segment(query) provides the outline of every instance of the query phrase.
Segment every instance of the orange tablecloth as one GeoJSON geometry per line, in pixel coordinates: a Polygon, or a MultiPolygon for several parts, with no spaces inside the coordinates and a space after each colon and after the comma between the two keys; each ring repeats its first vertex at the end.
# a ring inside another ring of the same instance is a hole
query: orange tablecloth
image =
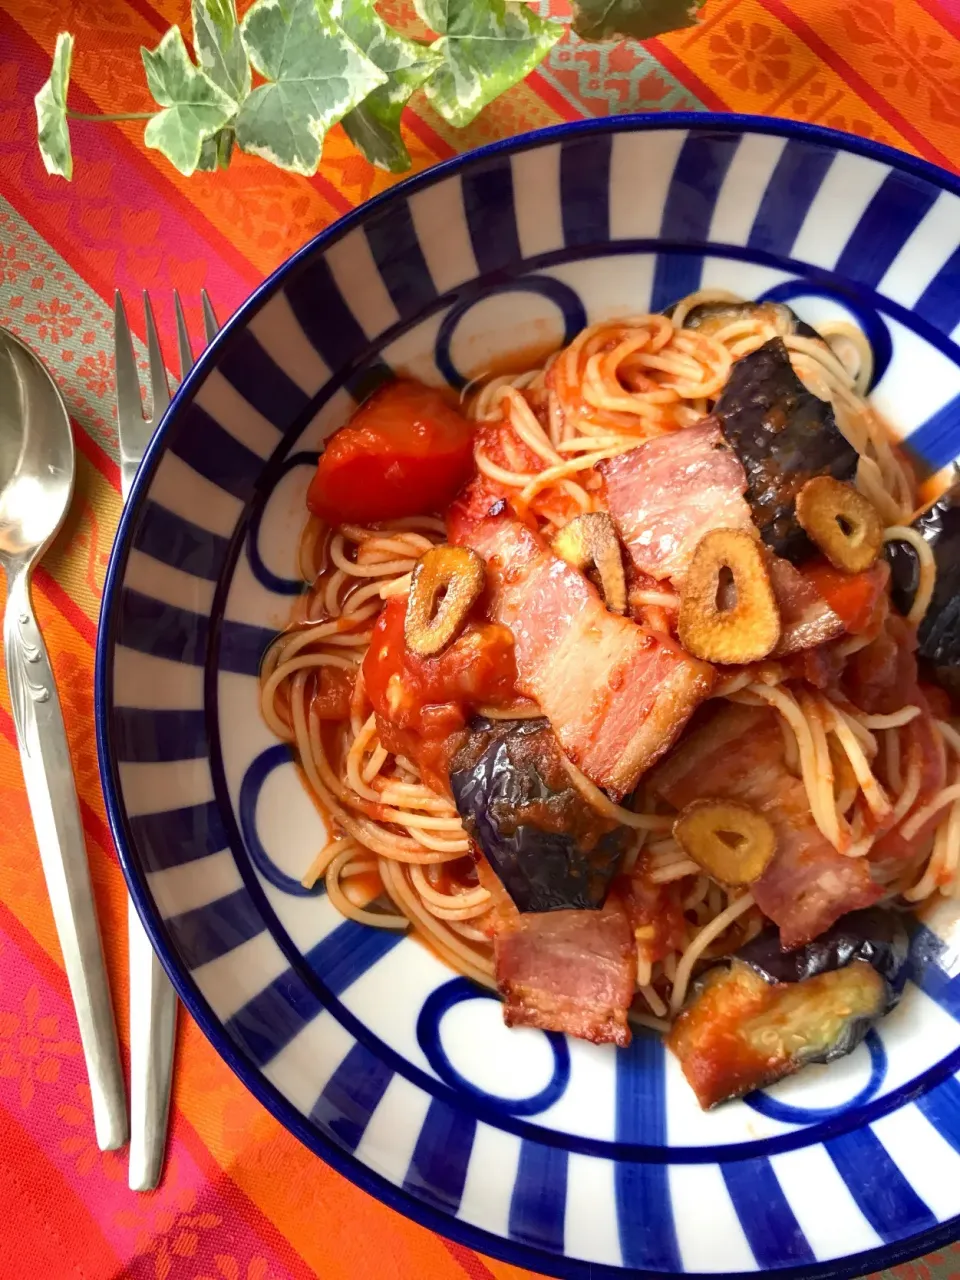
{"type": "MultiPolygon", "coordinates": [[[[171,21],[188,27],[190,0],[0,0],[0,320],[43,355],[66,392],[78,445],[77,491],[69,521],[36,580],[37,609],[52,655],[64,705],[121,1032],[127,1038],[125,893],[99,790],[93,731],[93,649],[104,572],[120,506],[112,363],[112,289],[153,291],[167,351],[174,352],[171,289],[181,289],[195,336],[200,334],[199,289],[207,287],[223,320],[276,265],[318,230],[392,181],[357,157],[339,128],[327,140],[320,174],[307,180],[239,155],[228,173],[181,178],[156,152],[144,150],[137,125],[73,126],[76,176],[71,185],[45,175],[37,152],[33,95],[45,78],[57,30],[68,28],[77,36],[71,104],[80,111],[142,110],[147,106],[138,46],[155,44],[171,21]]],[[[180,1026],[169,1162],[161,1189],[145,1197],[127,1191],[125,1153],[101,1154],[96,1147],[77,1033],[32,832],[5,685],[0,696],[0,1253],[0,1280],[141,1277],[157,1280],[364,1280],[505,1280],[525,1273],[433,1235],[383,1207],[308,1153],[253,1100],[185,1015],[180,1026]]],[[[486,110],[468,131],[454,132],[420,101],[406,116],[406,139],[417,170],[470,146],[565,119],[627,110],[728,109],[797,117],[875,138],[952,168],[960,153],[960,3],[956,0],[709,0],[700,27],[647,45],[591,46],[565,39],[536,74],[486,110]]],[[[896,1271],[902,1277],[960,1274],[960,1246],[896,1271]]],[[[565,0],[542,0],[541,11],[565,17],[565,0]]],[[[402,23],[401,0],[386,0],[392,20],[402,23]]],[[[143,336],[142,317],[132,308],[133,327],[143,336]]]]}

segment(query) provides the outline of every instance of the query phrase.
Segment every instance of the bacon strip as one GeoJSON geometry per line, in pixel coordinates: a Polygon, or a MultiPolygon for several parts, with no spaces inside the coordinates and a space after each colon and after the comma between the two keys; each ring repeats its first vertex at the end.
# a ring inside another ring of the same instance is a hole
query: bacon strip
{"type": "Polygon", "coordinates": [[[690,657],[667,634],[647,632],[630,621],[608,611],[587,578],[553,554],[539,535],[503,513],[490,515],[483,510],[483,489],[469,489],[447,514],[450,541],[471,547],[485,558],[492,595],[490,616],[510,629],[515,639],[518,689],[536,701],[550,721],[565,753],[591,780],[618,800],[633,789],[639,777],[672,745],[695,708],[708,694],[715,678],[711,667],[690,657]]]}
{"type": "Polygon", "coordinates": [[[711,417],[695,426],[652,439],[628,452],[599,463],[597,469],[605,479],[607,505],[618,526],[635,569],[658,580],[683,578],[697,544],[705,534],[717,528],[754,529],[749,506],[744,497],[746,478],[742,465],[726,444],[718,423],[711,417]]]}
{"type": "Polygon", "coordinates": [[[844,858],[822,835],[813,820],[805,786],[787,770],[784,759],[784,741],[774,710],[729,704],[693,734],[651,775],[650,786],[678,809],[701,797],[740,800],[763,812],[774,827],[778,845],[772,862],[751,890],[760,909],[779,926],[783,947],[797,947],[817,937],[847,912],[874,904],[882,895],[883,888],[873,880],[867,860],[844,858]]]}
{"type": "Polygon", "coordinates": [[[789,562],[770,553],[767,557],[769,575],[781,616],[781,635],[773,656],[784,657],[797,652],[815,648],[846,633],[844,624],[809,579],[789,562]]]}
{"type": "Polygon", "coordinates": [[[508,1026],[525,1025],[572,1035],[598,1043],[629,1044],[631,1035],[626,1017],[636,989],[637,955],[630,908],[621,895],[623,879],[616,881],[601,910],[561,910],[543,913],[519,913],[488,861],[476,852],[478,880],[492,894],[488,920],[494,940],[494,957],[497,986],[504,999],[503,1019],[508,1026]]]}
{"type": "Polygon", "coordinates": [[[508,1026],[530,1026],[569,1034],[597,1043],[613,1043],[625,1047],[631,1039],[626,1015],[634,994],[636,978],[636,949],[624,910],[614,899],[599,911],[566,911],[519,915],[514,927],[497,934],[495,951],[498,986],[505,999],[504,1020],[508,1026]]]}

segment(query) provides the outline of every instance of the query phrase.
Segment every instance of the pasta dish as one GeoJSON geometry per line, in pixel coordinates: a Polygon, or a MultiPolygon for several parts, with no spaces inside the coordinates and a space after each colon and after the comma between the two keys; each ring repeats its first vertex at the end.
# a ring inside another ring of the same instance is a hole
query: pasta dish
{"type": "Polygon", "coordinates": [[[641,1027],[666,1035],[703,1107],[850,1051],[904,988],[911,914],[936,895],[960,896],[960,735],[951,723],[951,670],[960,656],[951,554],[956,535],[951,492],[924,509],[918,473],[867,399],[873,359],[862,333],[845,323],[810,328],[786,306],[704,291],[661,313],[594,324],[535,369],[477,379],[460,398],[403,379],[380,388],[327,443],[311,485],[299,557],[306,590],[261,667],[262,712],[274,733],[293,745],[305,783],[335,835],[303,872],[344,916],[375,928],[412,930],[456,971],[502,995],[505,1020],[623,1046],[641,1027]]]}

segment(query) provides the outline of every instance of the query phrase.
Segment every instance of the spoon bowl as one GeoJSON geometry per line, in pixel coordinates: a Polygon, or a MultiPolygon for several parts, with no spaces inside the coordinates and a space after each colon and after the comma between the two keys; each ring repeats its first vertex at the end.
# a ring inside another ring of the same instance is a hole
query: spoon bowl
{"type": "Polygon", "coordinates": [[[57,533],[69,507],[74,484],[75,452],[69,417],[61,395],[48,371],[32,352],[10,333],[0,328],[0,558],[34,560],[43,553],[57,533]]]}

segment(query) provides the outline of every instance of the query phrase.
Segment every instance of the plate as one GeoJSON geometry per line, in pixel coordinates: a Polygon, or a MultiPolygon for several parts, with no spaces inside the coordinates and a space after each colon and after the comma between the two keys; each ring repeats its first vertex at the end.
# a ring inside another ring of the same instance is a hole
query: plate
{"type": "Polygon", "coordinates": [[[594,1279],[630,1268],[658,1274],[735,1274],[777,1268],[798,1276],[862,1274],[941,1245],[960,1229],[960,938],[952,905],[940,905],[916,933],[909,993],[851,1057],[704,1115],[660,1041],[640,1034],[625,1051],[502,1026],[496,1000],[452,973],[416,940],[342,920],[321,892],[303,890],[298,880],[325,836],[287,747],[274,739],[258,712],[258,662],[301,588],[294,558],[307,483],[325,436],[345,422],[360,397],[393,371],[454,388],[516,351],[562,343],[598,319],[659,309],[702,286],[788,302],[807,321],[849,317],[869,335],[876,362],[874,401],[932,474],[960,452],[960,183],[933,166],[850,136],[765,118],[661,115],[565,125],[476,151],[420,174],[345,217],[291,258],[240,309],[188,376],[150,446],[123,517],[107,578],[97,656],[97,732],[107,807],[131,892],[162,960],[189,1011],[250,1090],[307,1146],[389,1205],[456,1240],[535,1271],[594,1279]]]}

